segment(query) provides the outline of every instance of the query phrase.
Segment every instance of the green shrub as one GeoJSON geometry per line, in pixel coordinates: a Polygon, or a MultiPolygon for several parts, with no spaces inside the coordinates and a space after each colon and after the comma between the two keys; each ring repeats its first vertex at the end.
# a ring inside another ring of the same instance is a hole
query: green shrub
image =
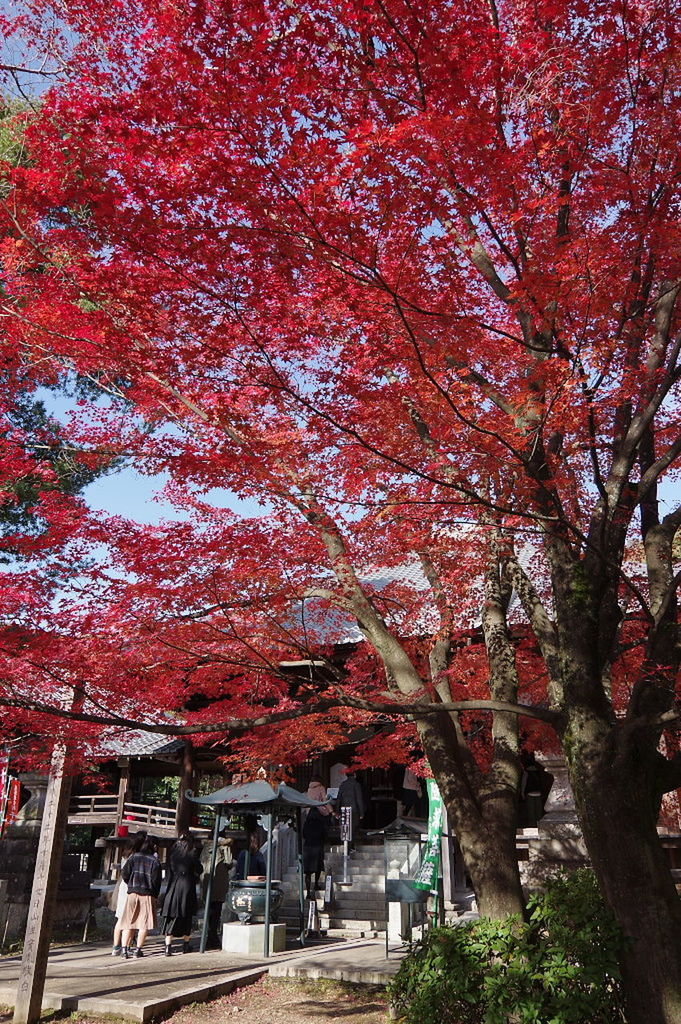
{"type": "Polygon", "coordinates": [[[619,929],[600,896],[593,874],[586,869],[569,874],[560,874],[550,881],[545,892],[531,899],[526,922],[514,917],[501,921],[484,920],[461,926],[435,928],[411,948],[388,991],[394,1012],[408,1024],[620,1024],[624,1021],[618,960],[623,940],[619,929]]]}

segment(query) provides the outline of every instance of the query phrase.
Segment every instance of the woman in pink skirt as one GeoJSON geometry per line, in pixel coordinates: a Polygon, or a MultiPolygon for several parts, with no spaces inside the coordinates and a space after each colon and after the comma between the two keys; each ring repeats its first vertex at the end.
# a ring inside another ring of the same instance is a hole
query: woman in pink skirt
{"type": "Polygon", "coordinates": [[[137,958],[144,956],[142,948],[149,930],[156,926],[156,902],[160,890],[162,877],[161,867],[156,855],[156,843],[153,837],[147,836],[139,851],[133,854],[126,862],[120,875],[129,887],[124,913],[119,923],[123,933],[123,956],[128,957],[128,949],[133,931],[137,928],[137,947],[132,955],[137,958]]]}

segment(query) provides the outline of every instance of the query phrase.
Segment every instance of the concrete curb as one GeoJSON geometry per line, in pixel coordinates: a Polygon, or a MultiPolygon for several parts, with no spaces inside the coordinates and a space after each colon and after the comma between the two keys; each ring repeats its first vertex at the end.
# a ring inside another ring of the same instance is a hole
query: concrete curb
{"type": "MultiPolygon", "coordinates": [[[[138,1021],[145,1023],[193,1002],[206,1002],[231,993],[236,989],[259,981],[269,970],[265,967],[240,972],[223,981],[173,992],[166,998],[134,1002],[124,1002],[119,999],[108,999],[104,997],[91,998],[70,994],[64,994],[51,990],[46,990],[43,997],[42,1008],[68,1012],[92,1013],[96,1015],[108,1014],[121,1018],[138,1021]]],[[[15,988],[0,987],[0,1005],[14,1006],[15,988]]]]}

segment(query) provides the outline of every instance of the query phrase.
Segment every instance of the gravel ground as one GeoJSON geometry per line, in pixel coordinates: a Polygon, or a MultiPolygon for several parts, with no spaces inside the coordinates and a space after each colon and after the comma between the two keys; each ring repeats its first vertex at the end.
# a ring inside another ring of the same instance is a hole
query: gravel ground
{"type": "MultiPolygon", "coordinates": [[[[357,986],[331,981],[293,981],[265,978],[259,982],[237,990],[231,994],[209,1003],[197,1003],[186,1006],[166,1018],[163,1024],[231,1024],[237,1020],[242,1024],[388,1024],[387,1001],[384,988],[370,986],[357,986]]],[[[52,1011],[43,1016],[46,1021],[68,1020],[77,1024],[110,1024],[121,1019],[108,1016],[97,1017],[78,1013],[58,1016],[52,1011]]],[[[13,1012],[0,1007],[0,1024],[11,1024],[13,1012]]]]}

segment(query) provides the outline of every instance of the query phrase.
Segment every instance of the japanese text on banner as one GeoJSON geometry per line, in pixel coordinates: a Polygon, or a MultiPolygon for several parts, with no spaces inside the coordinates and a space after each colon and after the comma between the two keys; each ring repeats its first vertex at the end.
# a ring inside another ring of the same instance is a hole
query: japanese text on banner
{"type": "Polygon", "coordinates": [[[437,891],[437,884],[440,871],[441,849],[441,843],[444,821],[444,806],[436,782],[431,779],[426,780],[429,803],[428,829],[427,838],[420,866],[413,881],[414,889],[437,891]]]}

